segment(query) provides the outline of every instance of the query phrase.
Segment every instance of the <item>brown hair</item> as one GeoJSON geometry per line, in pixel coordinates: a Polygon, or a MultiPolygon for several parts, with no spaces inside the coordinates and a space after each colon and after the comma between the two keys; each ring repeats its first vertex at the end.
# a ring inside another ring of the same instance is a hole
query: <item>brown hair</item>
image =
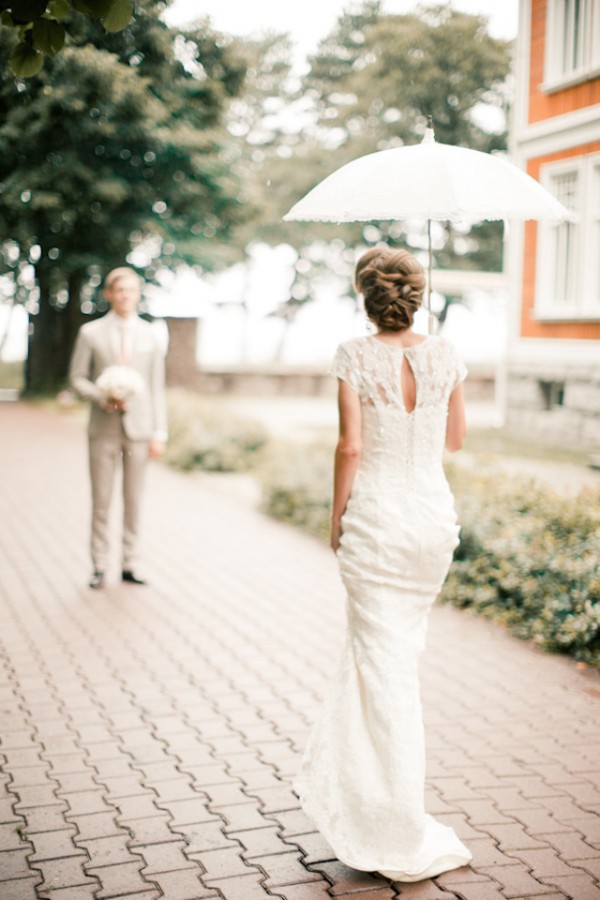
{"type": "Polygon", "coordinates": [[[355,286],[357,291],[363,294],[366,315],[379,329],[387,331],[400,331],[412,327],[415,312],[420,307],[426,282],[423,267],[407,250],[392,250],[386,247],[372,248],[361,256],[356,266],[355,275],[355,286]]]}

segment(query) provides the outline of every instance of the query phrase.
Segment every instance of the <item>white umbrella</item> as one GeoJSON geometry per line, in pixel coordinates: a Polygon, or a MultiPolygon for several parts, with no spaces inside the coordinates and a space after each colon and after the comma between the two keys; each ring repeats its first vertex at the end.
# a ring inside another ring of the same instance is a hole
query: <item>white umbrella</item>
{"type": "Polygon", "coordinates": [[[430,299],[432,254],[431,237],[431,221],[459,220],[473,222],[484,220],[532,219],[560,222],[569,216],[566,208],[534,179],[501,156],[435,142],[433,128],[428,127],[420,144],[376,152],[356,159],[338,169],[317,185],[284,215],[284,220],[340,222],[419,218],[428,220],[429,266],[427,304],[432,328],[430,299]]]}

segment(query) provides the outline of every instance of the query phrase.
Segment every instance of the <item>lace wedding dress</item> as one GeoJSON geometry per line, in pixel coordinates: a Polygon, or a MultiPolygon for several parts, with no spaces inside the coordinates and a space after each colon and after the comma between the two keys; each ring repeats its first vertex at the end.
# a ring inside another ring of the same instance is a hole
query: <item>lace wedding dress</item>
{"type": "Polygon", "coordinates": [[[428,614],[446,576],[459,535],[453,500],[442,466],[449,395],[467,373],[450,342],[434,336],[404,350],[372,336],[351,340],[339,346],[331,372],[345,381],[360,395],[362,414],[362,458],[342,524],[342,537],[338,556],[341,575],[347,591],[347,634],[339,667],[309,741],[295,789],[303,805],[340,860],[355,869],[380,872],[396,881],[419,881],[468,863],[472,856],[453,831],[426,814],[424,807],[424,738],[418,679],[418,660],[424,646],[428,614]],[[400,372],[404,355],[414,375],[417,399],[413,412],[405,411],[400,372]]]}

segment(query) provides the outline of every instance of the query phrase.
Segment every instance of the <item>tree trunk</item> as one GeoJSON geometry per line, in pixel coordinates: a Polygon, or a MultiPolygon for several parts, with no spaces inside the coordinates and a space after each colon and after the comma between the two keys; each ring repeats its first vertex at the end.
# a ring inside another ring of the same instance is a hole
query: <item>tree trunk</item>
{"type": "Polygon", "coordinates": [[[59,326],[57,320],[60,315],[59,311],[50,304],[50,272],[46,266],[38,265],[36,269],[36,279],[40,293],[38,313],[29,315],[28,344],[28,352],[25,364],[25,394],[42,393],[55,390],[58,385],[57,358],[59,326]]]}
{"type": "Polygon", "coordinates": [[[71,272],[68,281],[68,303],[61,313],[62,332],[60,346],[60,359],[58,365],[59,376],[62,382],[67,379],[70,361],[75,341],[80,327],[87,318],[81,311],[81,292],[86,274],[81,271],[71,272]]]}

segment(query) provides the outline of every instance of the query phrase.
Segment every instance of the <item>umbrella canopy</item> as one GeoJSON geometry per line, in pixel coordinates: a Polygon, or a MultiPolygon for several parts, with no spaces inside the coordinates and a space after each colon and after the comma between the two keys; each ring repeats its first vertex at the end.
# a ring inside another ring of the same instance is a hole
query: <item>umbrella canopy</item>
{"type": "Polygon", "coordinates": [[[501,156],[435,142],[433,128],[428,127],[421,143],[372,153],[356,159],[334,171],[294,205],[284,217],[285,221],[312,221],[341,222],[420,218],[428,220],[428,281],[427,304],[430,331],[435,330],[431,311],[431,273],[432,261],[431,220],[445,221],[449,220],[473,222],[484,220],[534,219],[558,222],[568,217],[567,209],[534,179],[501,156]]]}
{"type": "Polygon", "coordinates": [[[327,177],[296,203],[284,217],[285,221],[296,220],[342,222],[418,218],[434,220],[457,220],[540,219],[562,221],[568,213],[560,202],[536,181],[520,169],[500,156],[435,142],[433,129],[428,128],[420,144],[381,151],[358,158],[343,166],[327,177]]]}

